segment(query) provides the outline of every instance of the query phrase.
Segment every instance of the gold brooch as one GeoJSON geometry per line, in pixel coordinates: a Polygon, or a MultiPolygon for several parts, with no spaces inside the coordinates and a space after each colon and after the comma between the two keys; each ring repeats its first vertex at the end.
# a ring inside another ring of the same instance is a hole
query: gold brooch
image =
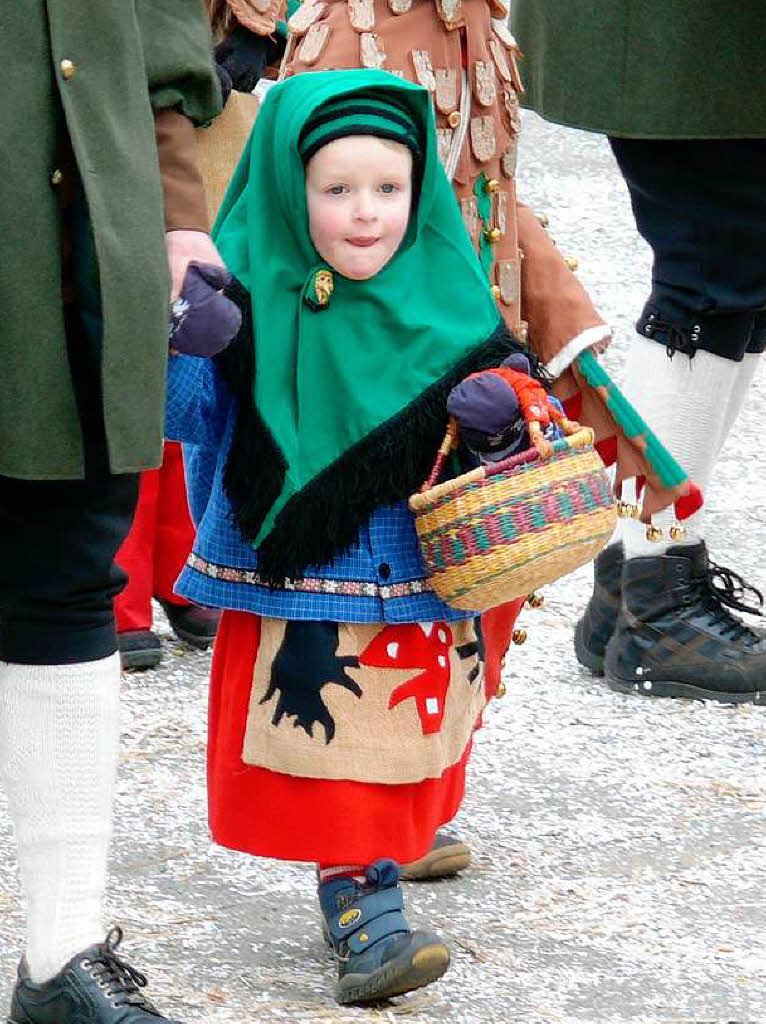
{"type": "Polygon", "coordinates": [[[334,290],[334,282],[332,273],[328,270],[318,270],[314,279],[314,288],[317,304],[321,307],[325,307],[329,304],[330,298],[334,290]]]}

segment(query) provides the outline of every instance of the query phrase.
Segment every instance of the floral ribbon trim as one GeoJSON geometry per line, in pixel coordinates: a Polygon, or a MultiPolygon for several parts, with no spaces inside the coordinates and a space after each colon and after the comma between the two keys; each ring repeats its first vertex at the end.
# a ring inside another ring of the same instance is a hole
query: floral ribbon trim
{"type": "Polygon", "coordinates": [[[431,587],[425,579],[416,580],[404,583],[382,584],[368,581],[338,580],[305,577],[285,580],[283,584],[276,586],[266,583],[256,571],[218,565],[204,559],[192,552],[187,559],[187,566],[209,577],[228,583],[244,584],[261,587],[268,590],[280,590],[294,592],[356,597],[388,599],[407,597],[420,594],[429,594],[433,592],[431,587]]]}

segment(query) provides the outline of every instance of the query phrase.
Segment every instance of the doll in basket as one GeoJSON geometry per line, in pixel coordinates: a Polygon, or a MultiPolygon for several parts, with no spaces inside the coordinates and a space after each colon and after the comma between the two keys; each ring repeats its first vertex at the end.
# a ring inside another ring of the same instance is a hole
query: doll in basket
{"type": "Polygon", "coordinates": [[[292,78],[270,90],[218,219],[215,238],[236,283],[228,291],[242,309],[243,326],[230,348],[214,360],[177,356],[169,368],[168,433],[193,445],[188,467],[192,506],[199,524],[195,547],[176,589],[188,598],[223,610],[212,666],[208,764],[210,824],[217,843],[259,856],[308,862],[318,869],[318,899],[327,936],[339,963],[338,999],[347,1004],[373,1001],[429,984],[449,966],[449,947],[434,933],[412,929],[405,918],[397,865],[421,857],[461,804],[473,730],[485,703],[472,613],[443,605],[428,585],[407,500],[426,478],[447,425],[446,396],[467,375],[498,365],[522,348],[508,331],[466,232],[438,156],[428,91],[382,72],[353,69],[292,78]]]}
{"type": "Polygon", "coordinates": [[[455,387],[448,397],[447,408],[458,424],[461,438],[465,446],[478,462],[499,462],[532,446],[544,460],[553,454],[553,441],[561,437],[573,435],[581,429],[580,424],[567,418],[559,400],[548,392],[539,379],[532,375],[529,357],[522,353],[514,353],[502,362],[500,367],[479,371],[471,375],[455,387]]]}

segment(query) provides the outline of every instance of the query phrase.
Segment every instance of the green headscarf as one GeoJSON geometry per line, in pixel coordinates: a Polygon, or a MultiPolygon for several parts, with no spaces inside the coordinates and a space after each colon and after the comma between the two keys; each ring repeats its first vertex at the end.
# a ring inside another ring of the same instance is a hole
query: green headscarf
{"type": "Polygon", "coordinates": [[[268,93],[220,211],[213,236],[224,260],[244,290],[238,294],[246,314],[237,348],[221,360],[233,389],[242,397],[242,379],[251,377],[254,409],[245,396],[226,474],[227,490],[243,534],[258,548],[260,573],[276,582],[327,562],[353,542],[357,530],[375,508],[407,497],[426,477],[447,424],[446,395],[467,373],[497,363],[519,347],[505,328],[438,158],[432,108],[428,92],[377,69],[307,73],[276,85],[268,93]],[[309,236],[304,171],[299,145],[302,129],[321,105],[370,91],[407,108],[419,129],[424,148],[419,198],[400,249],[381,273],[366,281],[348,280],[321,260],[309,236]],[[334,287],[328,302],[317,282],[317,272],[331,272],[334,287]]]}

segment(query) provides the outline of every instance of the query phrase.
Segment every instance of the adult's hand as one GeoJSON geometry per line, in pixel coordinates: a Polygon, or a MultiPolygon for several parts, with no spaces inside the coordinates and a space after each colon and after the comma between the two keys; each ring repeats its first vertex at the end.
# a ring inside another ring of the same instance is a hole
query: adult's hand
{"type": "Polygon", "coordinates": [[[223,267],[223,262],[209,235],[205,232],[189,230],[173,230],[166,233],[166,244],[171,281],[171,302],[177,298],[181,289],[188,265],[191,261],[223,267]]]}

